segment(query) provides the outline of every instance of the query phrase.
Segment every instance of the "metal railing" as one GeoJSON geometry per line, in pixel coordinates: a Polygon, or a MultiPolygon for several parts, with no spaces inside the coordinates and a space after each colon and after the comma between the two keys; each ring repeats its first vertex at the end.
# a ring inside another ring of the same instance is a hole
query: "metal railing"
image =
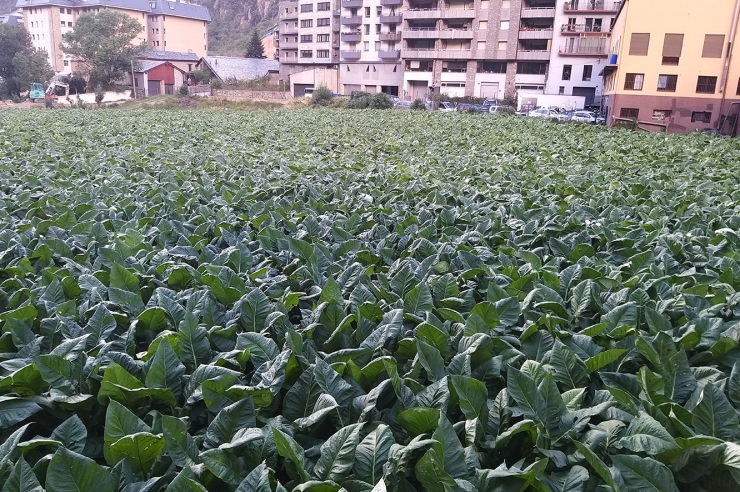
{"type": "Polygon", "coordinates": [[[600,25],[572,24],[563,24],[561,27],[561,32],[566,33],[610,33],[609,28],[605,25],[600,25]]]}
{"type": "Polygon", "coordinates": [[[583,46],[579,45],[569,46],[567,45],[559,48],[559,53],[562,54],[588,55],[603,56],[607,56],[606,50],[606,46],[590,45],[585,45],[583,46]]]}
{"type": "Polygon", "coordinates": [[[589,0],[572,0],[564,2],[564,11],[595,11],[614,12],[618,11],[621,6],[621,1],[590,0],[589,0]]]}

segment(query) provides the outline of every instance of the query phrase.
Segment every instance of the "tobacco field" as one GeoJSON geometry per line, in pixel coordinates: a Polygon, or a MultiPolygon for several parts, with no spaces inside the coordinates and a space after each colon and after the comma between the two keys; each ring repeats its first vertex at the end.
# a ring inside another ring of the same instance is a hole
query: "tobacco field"
{"type": "Polygon", "coordinates": [[[736,492],[740,486],[740,141],[701,135],[646,134],[509,117],[408,112],[294,110],[276,112],[80,110],[0,111],[0,492],[384,492],[736,492]]]}

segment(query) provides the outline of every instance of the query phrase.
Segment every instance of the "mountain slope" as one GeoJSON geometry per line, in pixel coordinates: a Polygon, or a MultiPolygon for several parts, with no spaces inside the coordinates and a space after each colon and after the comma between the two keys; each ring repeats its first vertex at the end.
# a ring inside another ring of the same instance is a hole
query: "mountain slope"
{"type": "Polygon", "coordinates": [[[212,21],[209,27],[209,54],[243,56],[246,49],[247,42],[253,30],[257,30],[261,37],[277,21],[278,9],[278,0],[199,0],[198,3],[207,7],[211,13],[212,21]]]}

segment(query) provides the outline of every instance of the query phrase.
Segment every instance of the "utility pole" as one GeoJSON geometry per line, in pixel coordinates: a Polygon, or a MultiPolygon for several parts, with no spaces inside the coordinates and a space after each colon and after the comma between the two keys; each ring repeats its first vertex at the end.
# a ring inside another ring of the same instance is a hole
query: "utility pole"
{"type": "Polygon", "coordinates": [[[134,70],[133,60],[131,60],[131,65],[132,85],[132,90],[134,95],[134,99],[137,99],[136,88],[136,82],[134,70]]]}

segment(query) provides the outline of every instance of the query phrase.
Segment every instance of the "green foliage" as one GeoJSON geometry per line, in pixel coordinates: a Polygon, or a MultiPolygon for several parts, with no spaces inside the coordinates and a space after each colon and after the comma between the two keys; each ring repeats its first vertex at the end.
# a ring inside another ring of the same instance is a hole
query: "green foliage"
{"type": "Polygon", "coordinates": [[[215,78],[211,80],[210,85],[212,89],[216,89],[216,90],[224,88],[223,87],[223,83],[220,81],[222,80],[216,79],[215,78]]]}
{"type": "Polygon", "coordinates": [[[264,49],[262,44],[261,39],[257,30],[253,30],[251,35],[247,44],[245,56],[247,58],[264,58],[264,49]]]}
{"type": "Polygon", "coordinates": [[[740,484],[740,363],[738,359],[740,216],[735,205],[740,148],[734,139],[629,133],[593,126],[572,127],[521,118],[488,118],[415,112],[287,111],[117,111],[8,111],[3,116],[0,182],[6,199],[0,213],[0,271],[0,489],[4,491],[340,491],[677,491],[737,491],[740,484]]]}
{"type": "Polygon", "coordinates": [[[331,104],[333,98],[333,94],[331,90],[325,86],[320,86],[313,91],[312,97],[311,104],[315,106],[327,106],[331,104]]]}
{"type": "Polygon", "coordinates": [[[36,82],[44,84],[50,80],[54,73],[47,60],[47,51],[34,49],[32,43],[30,35],[23,26],[19,26],[7,24],[0,24],[0,81],[0,95],[11,96],[18,96],[21,92],[29,89],[31,84],[36,82]]]}
{"type": "Polygon", "coordinates": [[[421,99],[415,99],[412,103],[410,107],[410,109],[415,110],[426,110],[426,106],[425,102],[421,99]]]}
{"type": "Polygon", "coordinates": [[[105,92],[102,86],[99,83],[95,90],[95,101],[98,106],[100,106],[101,105],[103,101],[105,96],[105,92]]]}
{"type": "Polygon", "coordinates": [[[100,85],[105,89],[115,89],[116,82],[124,77],[131,69],[131,64],[137,65],[137,53],[146,48],[145,41],[135,45],[134,40],[141,35],[142,28],[138,21],[126,14],[108,9],[104,9],[98,13],[85,13],[79,16],[72,31],[63,34],[63,40],[62,47],[65,53],[75,57],[86,65],[85,73],[88,77],[90,85],[100,85]]]}
{"type": "Polygon", "coordinates": [[[71,76],[66,76],[62,78],[62,82],[69,84],[69,91],[70,95],[82,94],[86,92],[87,82],[83,75],[78,72],[74,72],[71,76]]]}
{"type": "Polygon", "coordinates": [[[184,84],[179,87],[178,92],[180,96],[189,96],[189,89],[187,85],[188,84],[184,84]]]}
{"type": "Polygon", "coordinates": [[[350,100],[346,103],[345,108],[350,109],[365,109],[369,108],[372,101],[372,95],[368,93],[360,91],[355,91],[350,95],[350,100]]]}
{"type": "Polygon", "coordinates": [[[393,108],[393,103],[387,94],[381,92],[373,95],[370,102],[369,107],[372,109],[389,109],[393,108]]]}

